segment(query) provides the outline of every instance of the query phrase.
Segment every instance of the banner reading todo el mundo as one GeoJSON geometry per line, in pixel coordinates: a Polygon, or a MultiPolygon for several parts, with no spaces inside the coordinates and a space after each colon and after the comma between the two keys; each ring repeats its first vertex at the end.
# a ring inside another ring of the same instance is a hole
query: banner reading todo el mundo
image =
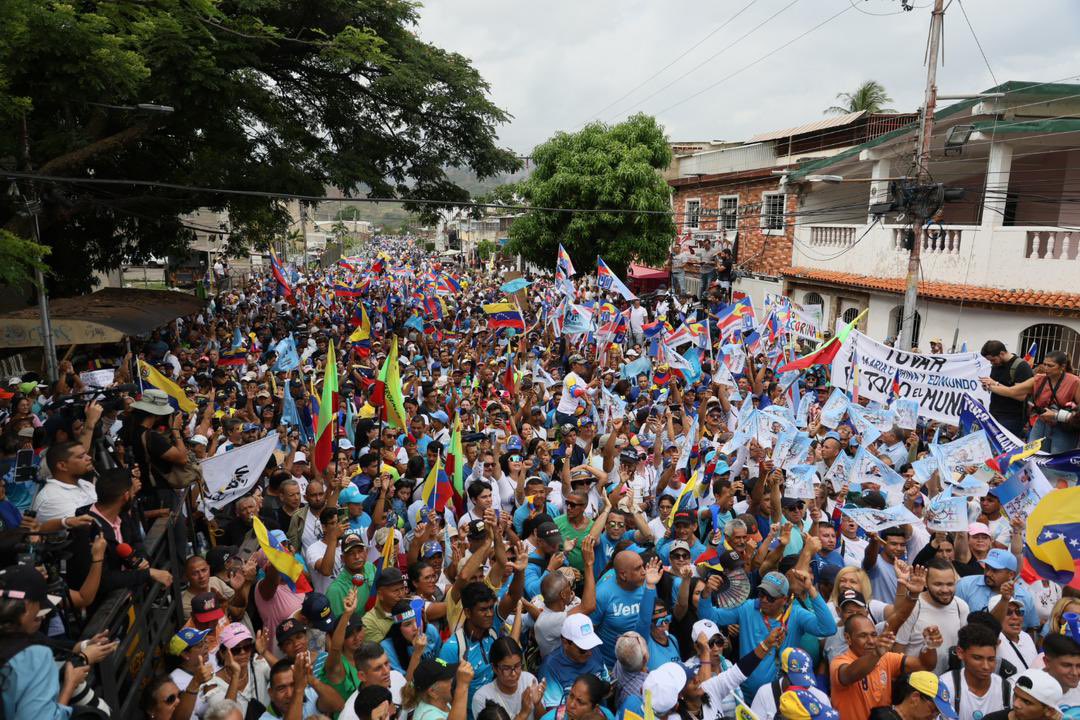
{"type": "Polygon", "coordinates": [[[853,353],[857,356],[859,371],[859,395],[885,404],[891,400],[893,379],[899,374],[899,397],[918,401],[920,417],[957,426],[963,406],[963,396],[968,394],[985,405],[989,404],[989,393],[983,389],[979,378],[989,376],[991,367],[987,360],[975,352],[934,355],[902,351],[882,344],[857,331],[853,331],[833,360],[831,371],[833,384],[847,390],[851,387],[853,353]]]}

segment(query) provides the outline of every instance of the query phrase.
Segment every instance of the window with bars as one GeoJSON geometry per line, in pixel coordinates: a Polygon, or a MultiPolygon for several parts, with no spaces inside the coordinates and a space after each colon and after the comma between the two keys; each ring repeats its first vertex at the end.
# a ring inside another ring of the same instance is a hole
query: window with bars
{"type": "Polygon", "coordinates": [[[824,309],[824,301],[821,295],[816,292],[808,292],[804,297],[803,304],[808,306],[812,305],[816,305],[824,309]]]}
{"type": "Polygon", "coordinates": [[[1019,343],[1016,353],[1021,356],[1025,355],[1033,343],[1037,344],[1034,364],[1040,363],[1048,352],[1055,351],[1064,352],[1070,359],[1074,368],[1080,366],[1080,334],[1068,326],[1052,323],[1043,323],[1030,326],[1022,331],[1019,338],[1019,343]]]}
{"type": "MultiPolygon", "coordinates": [[[[891,312],[891,322],[890,324],[893,329],[893,338],[898,344],[901,334],[904,316],[902,306],[896,306],[891,312]]],[[[921,316],[916,310],[913,324],[912,347],[918,347],[921,327],[921,316]]]]}
{"type": "Polygon", "coordinates": [[[850,323],[859,315],[860,311],[858,307],[852,307],[845,310],[842,316],[843,321],[845,324],[850,323]]]}
{"type": "Polygon", "coordinates": [[[734,196],[721,196],[718,200],[719,211],[718,224],[718,230],[736,231],[738,227],[738,195],[734,196]]]}
{"type": "Polygon", "coordinates": [[[686,225],[687,229],[698,229],[700,222],[700,215],[701,201],[695,200],[686,200],[685,213],[686,225]]]}
{"type": "Polygon", "coordinates": [[[762,197],[762,209],[761,224],[762,228],[768,231],[783,231],[785,227],[785,216],[786,196],[782,193],[765,193],[762,197]]]}

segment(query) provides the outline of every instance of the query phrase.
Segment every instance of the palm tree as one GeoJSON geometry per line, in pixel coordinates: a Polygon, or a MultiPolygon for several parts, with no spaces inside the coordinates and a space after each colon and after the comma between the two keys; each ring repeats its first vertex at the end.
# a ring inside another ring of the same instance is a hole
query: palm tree
{"type": "Polygon", "coordinates": [[[897,111],[883,107],[892,102],[883,85],[873,80],[868,80],[859,86],[854,93],[837,93],[837,99],[845,104],[830,107],[826,109],[825,113],[843,114],[862,111],[873,113],[892,113],[897,111]]]}

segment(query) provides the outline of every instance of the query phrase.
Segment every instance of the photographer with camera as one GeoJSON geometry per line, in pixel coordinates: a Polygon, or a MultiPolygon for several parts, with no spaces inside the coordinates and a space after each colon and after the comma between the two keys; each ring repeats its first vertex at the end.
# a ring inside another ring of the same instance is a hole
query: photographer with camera
{"type": "MultiPolygon", "coordinates": [[[[176,499],[176,491],[169,487],[167,477],[174,467],[182,467],[188,463],[188,452],[181,430],[183,426],[183,414],[174,410],[166,393],[157,389],[151,388],[144,391],[140,400],[132,403],[121,434],[122,440],[130,450],[132,459],[140,468],[140,477],[145,480],[144,488],[140,496],[143,502],[142,522],[147,523],[159,517],[167,516],[176,499]]],[[[177,530],[182,532],[183,524],[177,524],[177,530]]]]}

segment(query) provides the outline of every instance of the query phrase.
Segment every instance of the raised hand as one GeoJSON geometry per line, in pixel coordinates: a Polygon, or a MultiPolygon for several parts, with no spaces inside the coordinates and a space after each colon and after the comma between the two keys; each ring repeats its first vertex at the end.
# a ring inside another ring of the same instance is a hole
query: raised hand
{"type": "Polygon", "coordinates": [[[939,647],[943,644],[943,637],[937,625],[927,626],[923,631],[923,638],[927,648],[935,649],[939,647]]]}
{"type": "Polygon", "coordinates": [[[770,649],[773,649],[780,646],[783,642],[786,635],[786,628],[782,623],[776,627],[771,629],[767,637],[762,641],[765,646],[770,649]]]}
{"type": "Polygon", "coordinates": [[[414,654],[419,653],[422,655],[426,649],[428,643],[428,639],[426,633],[421,631],[418,631],[412,642],[412,646],[414,654]]]}
{"type": "Polygon", "coordinates": [[[472,666],[468,661],[463,661],[459,663],[456,674],[456,679],[459,686],[467,686],[471,681],[474,675],[474,671],[472,666]]]}
{"type": "Polygon", "coordinates": [[[647,586],[653,587],[659,582],[662,577],[663,573],[662,563],[659,557],[653,557],[646,565],[645,581],[647,586]]]}
{"type": "Polygon", "coordinates": [[[344,597],[342,602],[343,606],[343,615],[351,615],[354,613],[357,606],[357,588],[354,586],[346,596],[344,597]]]}
{"type": "Polygon", "coordinates": [[[875,650],[879,656],[891,651],[893,646],[895,643],[895,634],[890,631],[886,631],[876,638],[875,650]]]}

